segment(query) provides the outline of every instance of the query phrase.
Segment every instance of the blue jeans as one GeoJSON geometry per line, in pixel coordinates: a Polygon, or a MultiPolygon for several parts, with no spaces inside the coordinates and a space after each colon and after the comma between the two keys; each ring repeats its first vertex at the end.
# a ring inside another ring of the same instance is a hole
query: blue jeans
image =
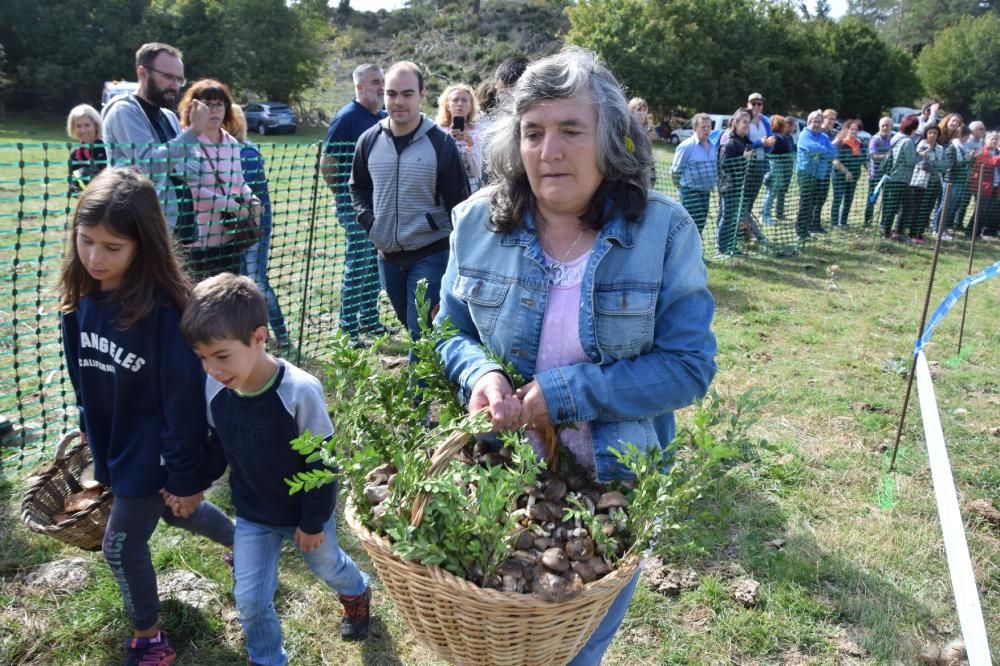
{"type": "Polygon", "coordinates": [[[775,217],[784,218],[786,194],[790,184],[792,164],[783,157],[773,159],[770,163],[770,171],[764,182],[767,188],[763,205],[762,217],[766,220],[770,220],[775,217]]]}
{"type": "Polygon", "coordinates": [[[850,213],[860,173],[854,174],[852,180],[848,181],[844,175],[837,172],[833,176],[833,192],[831,210],[831,225],[847,227],[850,213]]]}
{"type": "Polygon", "coordinates": [[[245,251],[242,260],[241,272],[252,278],[263,294],[267,305],[268,319],[272,330],[276,338],[287,340],[288,334],[283,313],[274,290],[269,283],[268,274],[268,260],[272,229],[269,227],[264,229],[260,240],[245,251]]]}
{"type": "Polygon", "coordinates": [[[567,666],[598,666],[614,635],[622,623],[638,583],[641,573],[641,569],[635,573],[632,579],[613,601],[605,617],[579,653],[571,660],[567,666]]]}
{"type": "MultiPolygon", "coordinates": [[[[288,663],[288,656],[283,647],[280,623],[272,601],[278,584],[278,567],[280,551],[285,539],[292,540],[297,528],[293,526],[283,527],[259,524],[237,516],[235,532],[234,565],[234,597],[246,638],[248,653],[254,665],[283,666],[288,663]]],[[[324,541],[317,549],[303,555],[304,560],[314,574],[340,595],[359,595],[368,588],[369,578],[338,545],[335,518],[332,514],[323,529],[324,541]]]]}
{"type": "Polygon", "coordinates": [[[424,279],[428,280],[427,299],[432,308],[439,303],[442,278],[448,263],[449,251],[446,249],[418,259],[410,263],[396,263],[379,258],[378,265],[382,282],[398,320],[405,325],[414,340],[419,339],[419,319],[415,302],[416,287],[419,280],[424,279]]]}
{"type": "Polygon", "coordinates": [[[104,557],[119,586],[126,612],[136,630],[150,629],[158,623],[159,601],[156,576],[151,557],[148,542],[161,518],[168,524],[208,538],[224,546],[233,545],[233,522],[212,503],[205,501],[187,518],[177,518],[165,504],[161,495],[157,494],[145,497],[133,497],[115,496],[102,544],[104,557]]]}
{"type": "Polygon", "coordinates": [[[934,231],[938,233],[942,214],[942,208],[945,208],[945,223],[944,227],[946,231],[955,228],[957,220],[960,226],[970,199],[972,195],[964,183],[948,184],[946,197],[942,194],[941,201],[934,211],[933,224],[934,231]]]}
{"type": "Polygon", "coordinates": [[[338,207],[337,216],[338,222],[344,227],[346,243],[339,326],[346,334],[353,336],[372,328],[379,322],[378,304],[379,286],[379,271],[377,261],[377,252],[363,228],[357,223],[353,210],[338,207]]]}

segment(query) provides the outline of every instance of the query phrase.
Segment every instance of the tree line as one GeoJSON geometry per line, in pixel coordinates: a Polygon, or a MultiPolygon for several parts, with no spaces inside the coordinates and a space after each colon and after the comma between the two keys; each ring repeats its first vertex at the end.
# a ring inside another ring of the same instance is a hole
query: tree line
{"type": "Polygon", "coordinates": [[[287,101],[312,84],[322,67],[326,44],[332,33],[326,0],[300,0],[288,3],[283,0],[7,0],[4,20],[0,22],[0,100],[6,108],[61,111],[79,102],[99,103],[103,81],[116,79],[135,80],[134,52],[140,44],[151,41],[167,42],[183,50],[187,78],[216,77],[240,91],[251,90],[266,97],[287,101]]]}
{"type": "MultiPolygon", "coordinates": [[[[916,104],[924,98],[937,98],[945,108],[992,122],[1000,121],[994,71],[1000,64],[1000,33],[994,11],[959,18],[953,13],[941,14],[955,25],[921,24],[921,29],[933,25],[937,31],[924,38],[907,31],[908,39],[893,40],[888,37],[910,21],[890,12],[874,12],[893,3],[852,1],[849,13],[839,20],[830,19],[828,3],[821,0],[810,9],[805,3],[762,3],[749,0],[583,0],[568,10],[572,26],[567,39],[600,52],[633,92],[646,98],[653,108],[664,110],[678,108],[725,113],[745,104],[747,93],[758,90],[767,97],[768,109],[805,112],[817,108],[836,107],[842,117],[860,117],[869,128],[891,106],[916,104]]],[[[910,8],[933,4],[932,0],[908,1],[910,8]]],[[[953,0],[948,7],[960,4],[965,0],[953,0]]]]}

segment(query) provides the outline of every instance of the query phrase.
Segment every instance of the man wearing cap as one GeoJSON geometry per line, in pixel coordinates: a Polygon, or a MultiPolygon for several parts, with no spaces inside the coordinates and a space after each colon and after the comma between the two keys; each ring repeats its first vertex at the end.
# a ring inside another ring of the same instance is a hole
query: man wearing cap
{"type": "Polygon", "coordinates": [[[767,161],[767,153],[771,152],[776,141],[768,118],[763,115],[764,97],[760,92],[755,92],[749,95],[747,102],[747,107],[750,111],[751,117],[748,135],[753,151],[750,156],[744,184],[745,210],[752,212],[754,204],[763,183],[768,166],[767,161]]]}

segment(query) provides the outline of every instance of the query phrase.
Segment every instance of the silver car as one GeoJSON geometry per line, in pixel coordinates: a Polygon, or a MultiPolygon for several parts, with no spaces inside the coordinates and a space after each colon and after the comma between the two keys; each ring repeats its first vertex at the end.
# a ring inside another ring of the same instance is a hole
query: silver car
{"type": "Polygon", "coordinates": [[[261,135],[272,133],[286,133],[295,134],[297,127],[297,118],[291,107],[284,103],[278,102],[256,102],[245,105],[244,110],[248,131],[255,130],[261,135]]]}

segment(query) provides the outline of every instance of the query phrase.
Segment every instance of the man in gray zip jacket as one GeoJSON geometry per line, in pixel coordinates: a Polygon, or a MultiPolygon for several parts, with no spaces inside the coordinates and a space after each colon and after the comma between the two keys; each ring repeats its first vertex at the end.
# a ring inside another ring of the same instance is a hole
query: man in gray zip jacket
{"type": "Polygon", "coordinates": [[[169,108],[177,104],[180,89],[185,83],[181,51],[169,45],[155,42],[142,45],[136,53],[135,64],[139,86],[136,93],[119,96],[110,101],[102,111],[103,132],[111,165],[116,167],[132,165],[147,175],[156,185],[168,224],[173,228],[177,221],[178,211],[177,192],[183,185],[183,161],[199,159],[197,136],[204,131],[208,118],[208,108],[200,101],[192,100],[189,127],[181,133],[176,114],[169,108]]]}
{"type": "Polygon", "coordinates": [[[453,139],[420,111],[425,92],[422,73],[416,64],[401,60],[390,67],[385,74],[385,107],[389,115],[361,135],[357,142],[349,186],[357,220],[378,250],[380,278],[397,317],[415,339],[419,337],[419,319],[415,304],[415,290],[419,279],[428,279],[427,297],[432,306],[431,317],[436,312],[442,278],[448,261],[452,208],[469,196],[468,182],[458,149],[453,139]]]}

